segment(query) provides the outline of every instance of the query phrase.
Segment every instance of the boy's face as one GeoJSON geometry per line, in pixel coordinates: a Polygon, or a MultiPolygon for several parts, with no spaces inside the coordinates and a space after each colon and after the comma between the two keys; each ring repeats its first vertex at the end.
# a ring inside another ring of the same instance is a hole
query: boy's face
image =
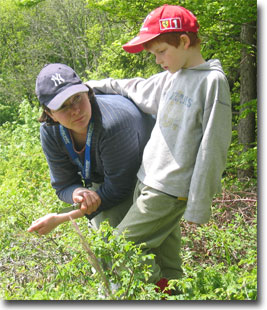
{"type": "Polygon", "coordinates": [[[188,53],[186,52],[186,48],[184,48],[184,45],[181,41],[181,44],[177,47],[175,47],[165,42],[154,42],[151,46],[148,51],[154,55],[156,59],[156,63],[160,65],[164,70],[168,70],[172,74],[183,68],[187,68],[188,66],[188,53]]]}

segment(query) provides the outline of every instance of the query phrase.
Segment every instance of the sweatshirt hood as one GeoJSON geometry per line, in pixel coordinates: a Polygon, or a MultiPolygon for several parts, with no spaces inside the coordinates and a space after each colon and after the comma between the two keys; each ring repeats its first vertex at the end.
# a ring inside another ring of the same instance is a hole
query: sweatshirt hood
{"type": "Polygon", "coordinates": [[[211,59],[202,64],[188,69],[189,70],[209,71],[213,71],[214,70],[219,71],[224,74],[224,72],[222,68],[221,63],[218,59],[211,59]]]}

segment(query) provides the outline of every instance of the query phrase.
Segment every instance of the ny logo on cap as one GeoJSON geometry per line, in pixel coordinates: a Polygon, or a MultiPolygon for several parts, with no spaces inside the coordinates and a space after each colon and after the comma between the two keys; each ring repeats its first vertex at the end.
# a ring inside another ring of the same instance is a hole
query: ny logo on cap
{"type": "Polygon", "coordinates": [[[61,77],[62,76],[58,73],[54,74],[56,75],[52,75],[51,80],[55,83],[55,87],[59,85],[64,82],[66,81],[61,77]]]}

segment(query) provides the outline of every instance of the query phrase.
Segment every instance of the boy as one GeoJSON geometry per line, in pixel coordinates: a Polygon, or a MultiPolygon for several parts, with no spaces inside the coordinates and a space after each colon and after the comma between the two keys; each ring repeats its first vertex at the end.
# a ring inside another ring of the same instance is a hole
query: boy
{"type": "Polygon", "coordinates": [[[191,12],[180,6],[165,5],[156,9],[147,16],[138,36],[123,46],[124,50],[131,53],[137,53],[145,49],[155,55],[156,61],[166,72],[157,74],[147,79],[137,78],[120,80],[108,79],[100,81],[91,81],[87,83],[97,92],[117,93],[130,98],[145,112],[157,115],[156,123],[149,140],[144,151],[142,164],[137,175],[139,179],[135,190],[134,203],[125,217],[117,227],[119,232],[128,229],[127,235],[129,239],[137,243],[145,242],[144,252],[156,253],[155,259],[152,263],[153,272],[150,281],[158,284],[162,289],[166,286],[169,279],[176,279],[182,276],[181,261],[179,255],[181,242],[179,222],[182,216],[189,222],[200,223],[205,223],[209,220],[213,195],[220,191],[222,173],[225,167],[227,152],[231,139],[231,108],[229,88],[225,75],[218,60],[204,61],[200,51],[200,41],[197,35],[199,28],[196,18],[191,12]]]}

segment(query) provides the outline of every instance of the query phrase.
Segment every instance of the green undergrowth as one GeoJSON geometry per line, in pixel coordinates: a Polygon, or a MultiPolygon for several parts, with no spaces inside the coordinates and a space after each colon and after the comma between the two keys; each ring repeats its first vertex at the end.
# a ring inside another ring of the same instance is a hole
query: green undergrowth
{"type": "MultiPolygon", "coordinates": [[[[125,240],[123,236],[115,239],[111,227],[105,222],[98,232],[88,228],[86,218],[76,220],[77,226],[71,223],[64,223],[47,236],[41,236],[26,232],[32,221],[50,212],[54,212],[67,205],[58,200],[50,185],[48,167],[41,149],[39,138],[39,126],[35,119],[39,111],[24,103],[21,108],[21,117],[17,122],[4,124],[0,128],[0,158],[1,162],[0,177],[0,298],[6,300],[99,300],[103,299],[118,300],[162,300],[163,294],[155,292],[155,285],[145,282],[150,273],[149,257],[143,257],[141,248],[125,240]],[[111,283],[119,285],[115,290],[111,283]]],[[[183,279],[171,281],[170,286],[177,292],[173,295],[164,297],[169,300],[257,300],[257,196],[255,188],[242,188],[231,185],[230,189],[224,186],[223,193],[215,198],[212,208],[213,214],[209,223],[204,225],[189,225],[186,221],[182,221],[182,252],[184,275],[183,279]]]]}

